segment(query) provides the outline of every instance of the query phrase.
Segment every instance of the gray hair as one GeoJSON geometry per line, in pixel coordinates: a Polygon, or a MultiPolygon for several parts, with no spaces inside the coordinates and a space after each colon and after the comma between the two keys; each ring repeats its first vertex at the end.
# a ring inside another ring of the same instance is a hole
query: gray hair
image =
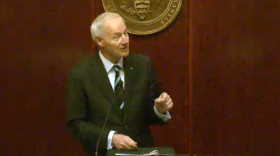
{"type": "Polygon", "coordinates": [[[106,19],[113,18],[117,18],[121,17],[124,22],[124,19],[118,14],[116,13],[107,12],[103,13],[97,16],[95,20],[93,22],[90,29],[92,38],[96,43],[96,37],[102,37],[103,35],[103,30],[104,24],[106,20],[106,19]]]}

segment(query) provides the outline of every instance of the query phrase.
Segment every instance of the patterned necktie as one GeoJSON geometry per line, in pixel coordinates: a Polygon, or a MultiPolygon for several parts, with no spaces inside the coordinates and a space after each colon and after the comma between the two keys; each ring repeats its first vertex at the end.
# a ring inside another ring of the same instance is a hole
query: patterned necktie
{"type": "Polygon", "coordinates": [[[114,87],[115,95],[115,103],[118,108],[120,108],[124,101],[125,93],[125,91],[123,87],[123,81],[121,80],[120,71],[121,67],[117,65],[114,65],[113,68],[114,69],[116,74],[115,75],[115,83],[114,87]]]}

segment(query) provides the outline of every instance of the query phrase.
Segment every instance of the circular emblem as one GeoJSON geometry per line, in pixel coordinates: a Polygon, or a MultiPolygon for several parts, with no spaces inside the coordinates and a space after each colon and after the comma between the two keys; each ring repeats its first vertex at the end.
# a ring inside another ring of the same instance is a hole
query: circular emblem
{"type": "Polygon", "coordinates": [[[155,33],[164,29],[174,20],[178,13],[180,9],[182,4],[182,0],[102,0],[104,8],[106,12],[114,12],[118,13],[125,19],[127,28],[129,32],[133,34],[144,35],[155,33]]]}

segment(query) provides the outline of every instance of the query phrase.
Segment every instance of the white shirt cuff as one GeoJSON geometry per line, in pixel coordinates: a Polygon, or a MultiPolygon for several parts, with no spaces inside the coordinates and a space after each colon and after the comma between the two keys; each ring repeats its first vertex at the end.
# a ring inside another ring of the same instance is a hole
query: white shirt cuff
{"type": "Polygon", "coordinates": [[[163,118],[161,119],[165,122],[167,122],[167,120],[171,119],[171,116],[167,110],[166,114],[162,114],[158,112],[154,104],[154,111],[155,113],[158,117],[163,118]]]}
{"type": "Polygon", "coordinates": [[[109,133],[108,137],[108,141],[107,150],[112,149],[113,148],[112,144],[112,140],[113,136],[116,131],[111,130],[109,133]]]}

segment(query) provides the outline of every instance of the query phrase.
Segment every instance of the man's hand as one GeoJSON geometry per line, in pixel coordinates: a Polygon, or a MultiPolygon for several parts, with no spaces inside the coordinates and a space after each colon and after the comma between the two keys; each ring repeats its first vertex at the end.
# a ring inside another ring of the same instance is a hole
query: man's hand
{"type": "Polygon", "coordinates": [[[130,137],[120,134],[114,134],[112,140],[112,145],[118,150],[136,150],[137,148],[137,143],[130,138],[130,137]]]}
{"type": "Polygon", "coordinates": [[[163,114],[164,113],[168,111],[173,107],[173,103],[172,100],[168,94],[164,92],[164,93],[161,94],[155,101],[155,106],[158,112],[163,114]]]}

